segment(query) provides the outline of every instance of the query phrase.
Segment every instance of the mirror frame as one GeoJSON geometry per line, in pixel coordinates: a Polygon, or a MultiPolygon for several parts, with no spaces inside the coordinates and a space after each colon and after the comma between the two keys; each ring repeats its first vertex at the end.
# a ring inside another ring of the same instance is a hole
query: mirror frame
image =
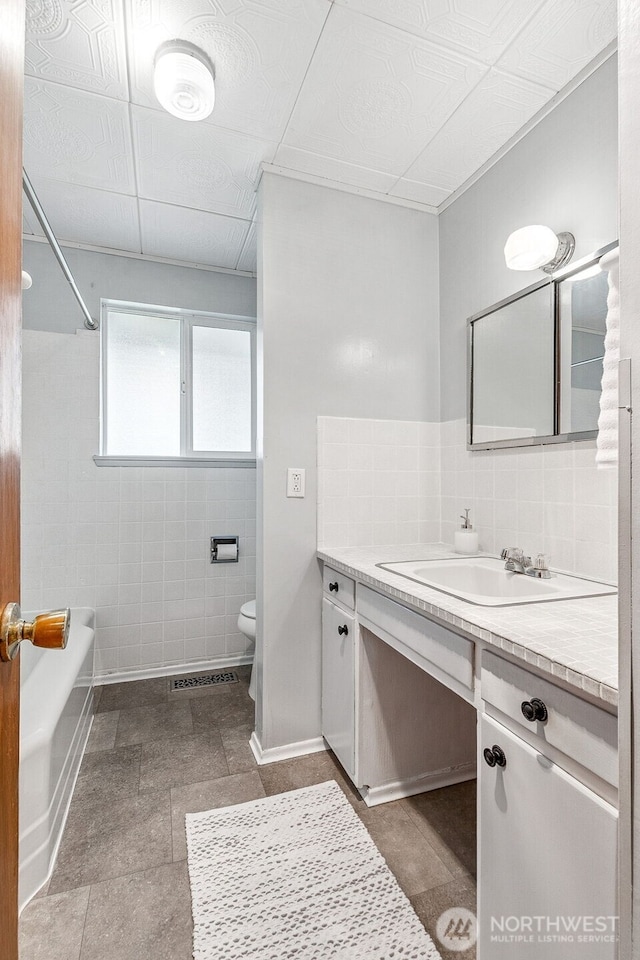
{"type": "Polygon", "coordinates": [[[562,281],[597,263],[608,252],[618,247],[620,243],[616,240],[603,246],[596,251],[529,286],[479,312],[467,319],[467,450],[474,451],[520,447],[589,440],[597,437],[597,429],[563,434],[559,432],[561,420],[561,365],[562,361],[560,349],[561,334],[560,323],[560,305],[559,286],[562,281]],[[554,360],[553,435],[537,436],[491,441],[473,441],[473,390],[474,356],[473,351],[474,325],[481,319],[543,287],[551,287],[551,307],[553,315],[554,345],[554,360]]]}

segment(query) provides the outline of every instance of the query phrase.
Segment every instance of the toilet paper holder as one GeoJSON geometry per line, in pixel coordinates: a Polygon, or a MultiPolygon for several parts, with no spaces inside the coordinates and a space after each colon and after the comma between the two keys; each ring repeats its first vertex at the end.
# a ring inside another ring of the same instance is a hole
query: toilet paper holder
{"type": "Polygon", "coordinates": [[[210,538],[210,563],[225,563],[238,562],[239,556],[239,536],[215,536],[210,538]]]}

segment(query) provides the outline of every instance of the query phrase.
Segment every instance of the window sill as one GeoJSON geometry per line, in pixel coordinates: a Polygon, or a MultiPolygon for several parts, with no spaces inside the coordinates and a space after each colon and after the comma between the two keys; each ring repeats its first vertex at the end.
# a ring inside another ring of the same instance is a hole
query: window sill
{"type": "Polygon", "coordinates": [[[257,462],[254,458],[229,459],[221,458],[189,457],[149,457],[109,456],[95,455],[93,459],[96,466],[101,467],[188,467],[249,468],[254,468],[257,462]]]}

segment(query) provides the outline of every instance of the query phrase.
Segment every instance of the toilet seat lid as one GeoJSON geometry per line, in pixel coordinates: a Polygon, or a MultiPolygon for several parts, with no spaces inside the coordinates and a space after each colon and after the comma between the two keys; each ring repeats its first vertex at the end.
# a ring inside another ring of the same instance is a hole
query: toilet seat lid
{"type": "Polygon", "coordinates": [[[240,611],[241,615],[242,615],[249,619],[256,619],[256,599],[249,601],[242,605],[240,611]]]}

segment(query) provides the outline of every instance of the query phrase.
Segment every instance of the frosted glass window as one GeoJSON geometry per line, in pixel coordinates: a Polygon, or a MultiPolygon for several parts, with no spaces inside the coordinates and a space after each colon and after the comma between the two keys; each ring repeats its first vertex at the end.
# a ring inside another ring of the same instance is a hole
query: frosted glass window
{"type": "Polygon", "coordinates": [[[106,336],[106,363],[105,370],[106,424],[105,453],[109,455],[134,456],[181,456],[181,321],[177,319],[125,313],[109,312],[106,336]]]}
{"type": "Polygon", "coordinates": [[[161,458],[169,460],[254,459],[254,431],[255,377],[254,346],[255,324],[251,319],[104,300],[102,304],[102,454],[108,457],[123,457],[125,463],[161,458]]]}
{"type": "Polygon", "coordinates": [[[218,327],[194,325],[192,329],[193,450],[197,452],[206,451],[224,451],[249,452],[252,448],[252,394],[251,337],[248,331],[218,327]]]}

